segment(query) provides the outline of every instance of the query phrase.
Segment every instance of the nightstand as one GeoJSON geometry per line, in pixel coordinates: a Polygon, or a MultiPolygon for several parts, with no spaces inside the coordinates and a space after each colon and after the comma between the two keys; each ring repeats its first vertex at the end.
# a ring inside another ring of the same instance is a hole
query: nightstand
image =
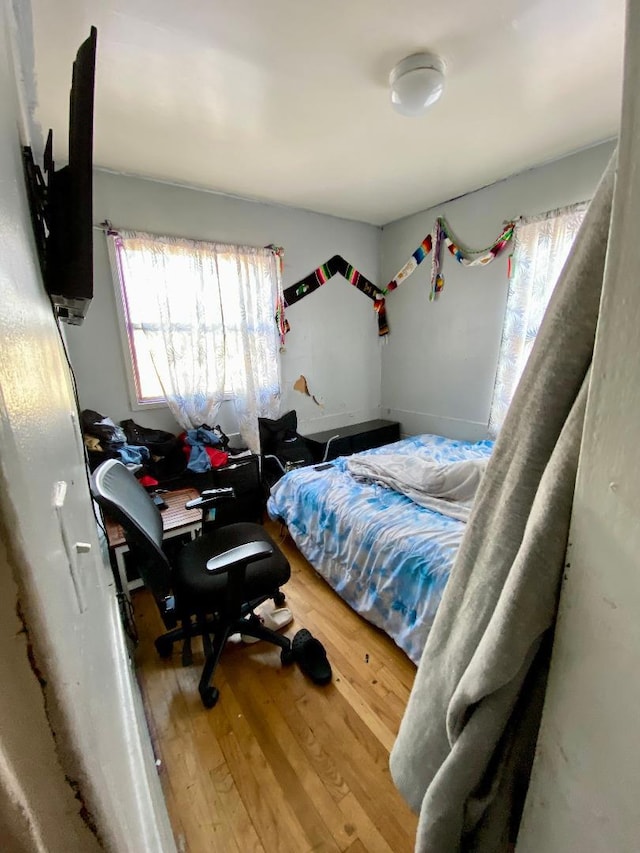
{"type": "Polygon", "coordinates": [[[400,439],[400,426],[399,422],[378,419],[336,428],[304,436],[310,447],[317,461],[322,461],[328,441],[329,445],[327,459],[333,459],[339,456],[347,455],[391,443],[400,439]]]}

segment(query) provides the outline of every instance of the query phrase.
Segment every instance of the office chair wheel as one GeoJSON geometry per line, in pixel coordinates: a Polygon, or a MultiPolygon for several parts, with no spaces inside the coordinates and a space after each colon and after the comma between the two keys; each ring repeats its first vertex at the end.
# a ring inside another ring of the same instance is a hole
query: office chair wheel
{"type": "Polygon", "coordinates": [[[288,666],[294,663],[294,656],[293,651],[291,647],[287,648],[283,648],[280,655],[282,666],[288,666]]]}
{"type": "Polygon", "coordinates": [[[160,658],[166,659],[171,657],[173,650],[173,642],[165,637],[161,636],[156,639],[154,644],[157,652],[160,658]]]}
{"type": "Polygon", "coordinates": [[[210,686],[201,691],[201,699],[203,704],[205,708],[209,709],[214,707],[217,702],[219,697],[219,693],[218,689],[213,686],[210,686]]]}
{"type": "Polygon", "coordinates": [[[278,591],[273,597],[274,604],[278,607],[282,607],[286,601],[286,597],[282,591],[278,589],[278,591]]]}

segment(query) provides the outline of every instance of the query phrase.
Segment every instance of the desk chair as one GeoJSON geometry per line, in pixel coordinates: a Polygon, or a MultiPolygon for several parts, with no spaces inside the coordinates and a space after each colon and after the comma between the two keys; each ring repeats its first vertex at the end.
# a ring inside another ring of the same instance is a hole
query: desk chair
{"type": "Polygon", "coordinates": [[[319,462],[326,462],[331,442],[340,435],[332,436],[326,444],[324,455],[320,460],[314,458],[314,454],[305,438],[297,432],[297,414],[295,410],[291,410],[277,419],[258,418],[259,434],[263,484],[267,495],[272,486],[289,470],[319,462]]]}
{"type": "MultiPolygon", "coordinates": [[[[93,472],[92,490],[97,503],[123,528],[128,546],[144,555],[140,568],[143,581],[152,593],[168,632],[155,639],[156,650],[163,659],[172,655],[174,642],[183,641],[183,665],[191,663],[191,637],[202,636],[205,655],[205,661],[199,685],[200,696],[205,707],[210,708],[216,704],[220,692],[210,683],[226,641],[231,634],[240,633],[270,642],[281,648],[281,661],[286,666],[294,661],[290,640],[263,625],[253,611],[255,607],[270,597],[280,607],[285,599],[279,588],[290,579],[290,566],[274,542],[260,525],[242,522],[219,527],[183,545],[170,560],[163,548],[163,526],[160,512],[149,495],[122,463],[116,460],[107,460],[93,472]]],[[[206,510],[229,493],[229,489],[213,490],[188,504],[206,510]]]]}

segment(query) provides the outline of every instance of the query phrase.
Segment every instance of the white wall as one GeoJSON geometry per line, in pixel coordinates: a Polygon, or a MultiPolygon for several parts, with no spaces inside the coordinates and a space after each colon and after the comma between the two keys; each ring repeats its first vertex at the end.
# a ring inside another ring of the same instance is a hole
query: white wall
{"type": "MultiPolygon", "coordinates": [[[[162,183],[97,171],[94,182],[94,218],[97,223],[108,218],[116,227],[136,229],[161,234],[257,246],[274,243],[285,248],[284,288],[298,280],[334,255],[339,253],[377,284],[379,228],[282,206],[268,205],[162,183]]],[[[291,328],[282,358],[283,376],[282,412],[294,407],[305,432],[378,416],[380,401],[380,348],[373,302],[338,276],[288,310],[287,315],[291,328]],[[321,408],[291,387],[300,374],[306,375],[311,393],[323,404],[321,408]]],[[[132,412],[126,381],[125,365],[116,312],[115,297],[104,238],[96,231],[94,298],[83,326],[68,329],[69,348],[77,375],[82,408],[92,408],[119,421],[130,417],[144,425],[179,430],[167,408],[132,412]]],[[[223,404],[219,420],[225,430],[235,433],[236,425],[230,404],[223,404]]]]}
{"type": "Polygon", "coordinates": [[[81,814],[83,803],[96,824],[105,849],[123,851],[175,851],[137,688],[124,643],[110,569],[101,556],[89,493],[70,377],[57,327],[37,267],[20,157],[19,113],[14,73],[8,62],[12,44],[19,44],[10,4],[3,0],[0,10],[2,29],[0,56],[0,227],[2,238],[0,262],[0,648],[0,848],[7,852],[35,850],[51,853],[88,853],[99,848],[96,838],[81,814]],[[60,520],[53,506],[54,483],[66,481],[67,493],[60,520]],[[67,555],[63,531],[71,547],[79,541],[91,544],[90,553],[67,555]],[[76,569],[77,595],[71,572],[72,562],[76,569]]]}
{"type": "MultiPolygon", "coordinates": [[[[443,250],[444,291],[434,303],[428,300],[431,265],[431,256],[386,299],[391,334],[382,354],[382,416],[399,420],[406,434],[431,432],[455,438],[476,439],[486,437],[486,433],[507,295],[507,263],[508,249],[489,266],[476,268],[463,268],[443,250]]],[[[432,227],[437,216],[444,215],[460,241],[471,248],[488,246],[500,232],[505,221],[519,215],[531,215],[591,197],[613,149],[613,144],[604,144],[518,175],[473,193],[384,226],[381,242],[381,273],[384,283],[392,279],[432,227]]]]}
{"type": "Polygon", "coordinates": [[[640,422],[639,365],[640,291],[638,287],[640,200],[640,36],[640,5],[631,2],[628,9],[625,87],[619,166],[610,243],[574,503],[568,556],[544,711],[530,787],[517,848],[519,853],[566,853],[636,853],[640,848],[640,753],[638,727],[640,700],[640,447],[637,428],[640,422]]]}

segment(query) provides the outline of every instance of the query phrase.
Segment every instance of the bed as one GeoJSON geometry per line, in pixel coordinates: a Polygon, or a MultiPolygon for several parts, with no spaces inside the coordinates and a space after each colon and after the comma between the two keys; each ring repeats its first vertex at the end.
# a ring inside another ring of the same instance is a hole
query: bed
{"type": "MultiPolygon", "coordinates": [[[[418,662],[465,528],[465,523],[420,506],[403,494],[377,484],[358,482],[347,470],[348,457],[340,457],[331,463],[297,469],[286,474],[272,489],[267,508],[270,517],[285,523],[296,545],[317,571],[349,605],[369,621],[386,632],[414,662],[418,662]]],[[[426,434],[412,437],[355,455],[359,457],[392,453],[430,459],[439,464],[488,457],[494,442],[484,441],[473,443],[426,434]]]]}

